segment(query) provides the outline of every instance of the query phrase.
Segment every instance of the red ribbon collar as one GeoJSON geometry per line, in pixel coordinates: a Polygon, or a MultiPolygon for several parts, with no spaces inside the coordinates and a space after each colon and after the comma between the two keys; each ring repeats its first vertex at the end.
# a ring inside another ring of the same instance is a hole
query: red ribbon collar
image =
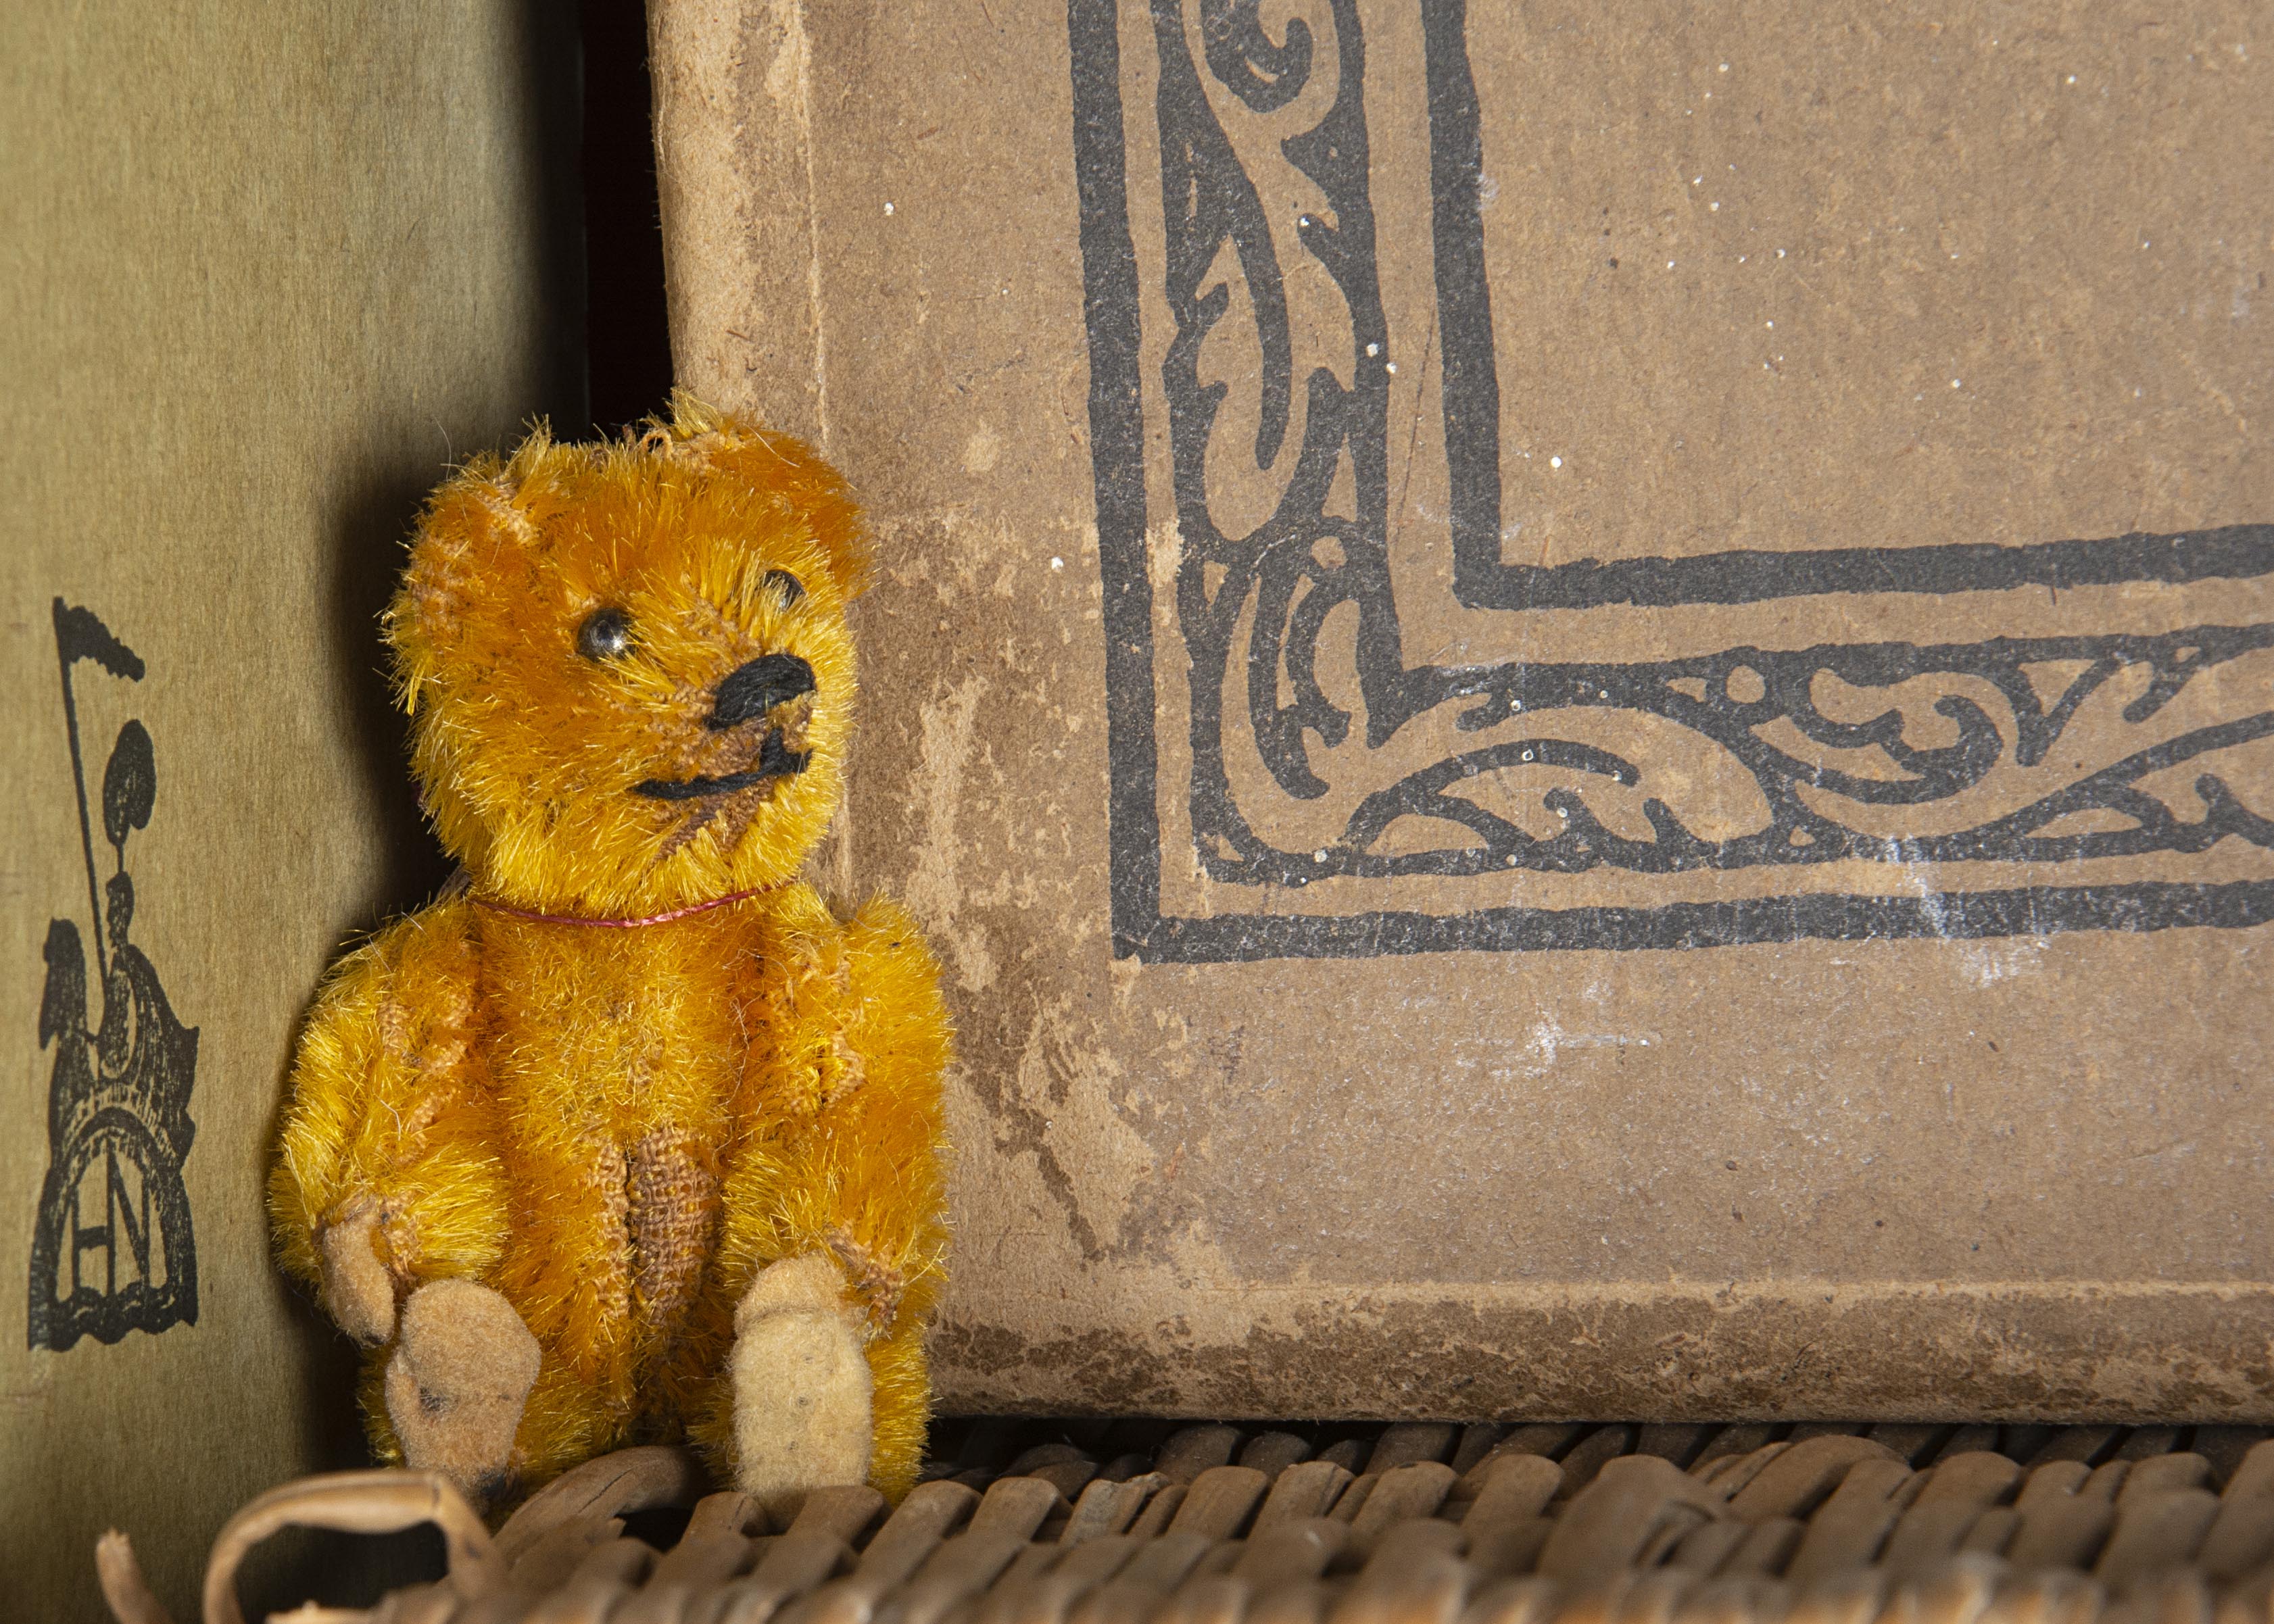
{"type": "Polygon", "coordinates": [[[784,888],[789,882],[786,880],[743,890],[660,914],[641,917],[596,918],[525,910],[486,898],[473,898],[474,905],[512,917],[539,922],[591,928],[635,929],[666,923],[719,908],[784,888]]]}

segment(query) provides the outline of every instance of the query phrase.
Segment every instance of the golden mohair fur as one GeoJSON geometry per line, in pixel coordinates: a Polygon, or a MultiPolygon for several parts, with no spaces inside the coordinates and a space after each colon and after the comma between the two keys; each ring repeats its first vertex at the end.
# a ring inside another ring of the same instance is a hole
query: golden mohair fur
{"type": "MultiPolygon", "coordinates": [[[[724,1375],[738,1302],[769,1263],[821,1252],[835,1261],[874,1376],[872,1482],[897,1496],[917,1470],[929,1402],[922,1337],[943,1276],[939,1086],[950,1036],[933,961],[906,914],[877,900],[841,919],[796,875],[838,805],[856,684],[845,606],[864,584],[859,516],[840,477],[809,449],[679,398],[670,420],[616,444],[556,445],[540,430],[506,459],[476,458],[431,498],[387,620],[425,808],[470,883],[349,953],[323,984],[301,1045],[269,1196],[282,1267],[326,1291],[326,1237],[364,1225],[396,1304],[428,1281],[469,1279],[501,1292],[536,1338],[543,1357],[514,1440],[511,1486],[525,1490],[593,1454],[626,1442],[690,1439],[734,1479],[734,1396],[724,1375]],[[811,694],[736,726],[719,726],[720,680],[764,656],[796,656],[811,671],[811,694]],[[780,751],[802,754],[803,768],[730,790],[666,798],[635,786],[746,775],[780,751]],[[526,917],[648,918],[757,888],[748,899],[632,929],[526,917]],[[579,642],[598,611],[616,611],[626,646],[602,658],[579,642]]],[[[375,1448],[400,1458],[383,1397],[388,1343],[370,1353],[364,1398],[375,1448]]]]}

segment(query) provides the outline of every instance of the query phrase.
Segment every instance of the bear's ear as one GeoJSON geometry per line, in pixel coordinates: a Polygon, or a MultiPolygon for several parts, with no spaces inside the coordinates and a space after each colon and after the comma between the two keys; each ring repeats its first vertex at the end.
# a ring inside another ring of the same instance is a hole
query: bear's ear
{"type": "Polygon", "coordinates": [[[669,425],[659,423],[650,431],[649,442],[697,462],[710,473],[735,482],[753,499],[785,498],[806,522],[843,596],[849,601],[867,588],[870,574],[866,526],[845,479],[809,446],[794,437],[766,431],[744,419],[705,405],[683,391],[674,391],[669,425]]]}
{"type": "Polygon", "coordinates": [[[499,577],[526,554],[538,532],[527,508],[527,488],[555,453],[547,429],[540,422],[508,461],[485,452],[471,458],[431,495],[418,523],[402,583],[383,617],[383,632],[395,656],[397,698],[403,710],[414,713],[448,669],[458,647],[468,615],[478,599],[496,598],[499,577]]]}

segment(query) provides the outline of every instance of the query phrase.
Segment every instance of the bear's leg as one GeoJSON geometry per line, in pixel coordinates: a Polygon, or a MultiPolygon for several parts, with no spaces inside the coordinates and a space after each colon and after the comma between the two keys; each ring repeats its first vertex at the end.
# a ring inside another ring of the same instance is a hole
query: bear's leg
{"type": "Polygon", "coordinates": [[[870,1343],[867,1351],[871,1375],[874,1443],[868,1480],[895,1504],[914,1486],[923,1461],[930,1410],[930,1394],[922,1321],[910,1318],[900,1321],[890,1334],[870,1343]]]}
{"type": "Polygon", "coordinates": [[[510,1303],[496,1290],[465,1279],[444,1279],[424,1285],[409,1297],[401,1311],[395,1352],[387,1364],[384,1391],[387,1411],[407,1466],[446,1476],[479,1506],[509,1488],[515,1436],[541,1362],[538,1344],[510,1303]]]}
{"type": "Polygon", "coordinates": [[[599,1387],[586,1380],[554,1350],[550,1350],[525,1405],[512,1451],[512,1492],[516,1496],[532,1492],[564,1472],[607,1452],[643,1440],[635,1436],[635,1411],[624,1401],[623,1390],[599,1387]]]}
{"type": "Polygon", "coordinates": [[[873,1447],[873,1385],[860,1322],[844,1302],[844,1276],[833,1260],[818,1252],[774,1262],[760,1273],[736,1311],[734,1341],[729,1360],[736,1485],[777,1515],[788,1513],[811,1488],[861,1483],[868,1475],[873,1447]]]}

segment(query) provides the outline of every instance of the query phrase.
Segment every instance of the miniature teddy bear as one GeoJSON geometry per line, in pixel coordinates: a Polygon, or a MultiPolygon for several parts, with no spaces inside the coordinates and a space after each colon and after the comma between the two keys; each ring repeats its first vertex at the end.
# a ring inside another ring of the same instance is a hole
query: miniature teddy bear
{"type": "Polygon", "coordinates": [[[540,428],[507,460],[477,457],[433,495],[387,620],[424,805],[464,882],[347,955],[323,985],[299,1048],[270,1199],[282,1262],[368,1352],[363,1403],[380,1457],[442,1472],[493,1508],[592,1455],[627,1443],[692,1440],[722,1478],[778,1507],[816,1485],[867,1480],[895,1498],[915,1481],[930,1403],[922,1338],[943,1276],[939,1086],[950,1035],[934,964],[907,914],[879,900],[841,920],[797,874],[838,807],[856,686],[846,606],[864,583],[860,519],[841,478],[805,446],[678,397],[671,418],[618,444],[555,445],[540,428]]]}

